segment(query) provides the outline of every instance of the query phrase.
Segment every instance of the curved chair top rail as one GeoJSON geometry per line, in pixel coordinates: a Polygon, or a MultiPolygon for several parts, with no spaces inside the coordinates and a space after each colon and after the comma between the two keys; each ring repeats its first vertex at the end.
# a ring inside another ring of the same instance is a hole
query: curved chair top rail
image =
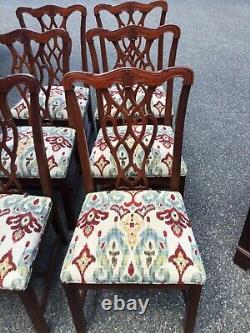
{"type": "Polygon", "coordinates": [[[85,8],[83,5],[77,4],[76,5],[72,5],[67,7],[63,7],[55,5],[47,5],[36,8],[26,7],[18,7],[16,11],[16,15],[19,20],[21,25],[26,26],[23,18],[23,14],[29,14],[34,17],[41,17],[44,15],[48,15],[49,17],[53,17],[59,14],[60,15],[66,17],[70,16],[74,12],[78,11],[84,16],[88,15],[87,14],[86,6],[85,8]]]}
{"type": "Polygon", "coordinates": [[[105,143],[109,148],[116,165],[118,172],[115,185],[116,189],[135,189],[148,188],[148,182],[145,171],[148,159],[152,146],[157,134],[158,119],[151,113],[151,99],[154,92],[157,87],[168,81],[178,77],[183,79],[176,118],[175,137],[173,152],[173,163],[172,172],[170,178],[170,189],[174,191],[178,190],[180,181],[180,173],[181,157],[184,123],[187,103],[190,89],[193,82],[193,72],[190,68],[174,67],[156,72],[152,72],[134,68],[124,68],[116,69],[110,72],[101,74],[96,74],[84,72],[71,72],[66,74],[64,78],[64,86],[66,93],[66,97],[70,123],[76,129],[77,133],[78,146],[83,148],[79,151],[82,166],[85,188],[88,193],[94,190],[85,134],[81,119],[79,107],[76,98],[73,87],[75,82],[84,82],[95,88],[97,93],[97,101],[101,126],[102,131],[105,143]],[[120,95],[123,100],[120,104],[112,97],[112,92],[108,89],[114,84],[118,86],[120,95]],[[125,133],[121,134],[118,121],[121,116],[125,121],[126,126],[125,133]],[[125,164],[120,160],[119,155],[122,149],[126,151],[127,160],[125,164]],[[135,162],[134,156],[139,146],[142,152],[140,158],[140,162],[135,162]],[[136,99],[138,88],[142,88],[144,93],[140,100],[136,99]],[[148,126],[151,126],[151,134],[145,142],[144,138],[148,126]],[[116,110],[114,114],[109,113],[114,106],[116,110]],[[106,104],[107,113],[103,112],[104,108],[104,100],[106,104]],[[108,134],[112,127],[112,139],[108,134]],[[130,144],[126,143],[128,138],[130,144]]]}
{"type": "Polygon", "coordinates": [[[161,10],[166,13],[168,10],[168,5],[166,1],[154,1],[150,3],[147,4],[134,1],[128,1],[121,4],[115,5],[103,4],[99,4],[95,6],[94,10],[94,14],[97,15],[102,11],[107,11],[111,13],[112,14],[119,14],[123,12],[132,12],[139,11],[143,13],[147,13],[158,7],[163,9],[161,10]]]}
{"type": "Polygon", "coordinates": [[[72,14],[77,12],[81,15],[79,27],[80,29],[80,42],[81,46],[82,68],[86,72],[88,69],[87,57],[86,38],[85,39],[86,32],[86,22],[87,10],[84,6],[79,4],[75,4],[67,7],[63,7],[55,5],[47,5],[40,7],[36,8],[26,7],[19,7],[16,11],[16,15],[22,28],[27,28],[29,24],[25,19],[25,15],[29,15],[37,19],[40,25],[42,32],[56,28],[62,28],[68,31],[68,21],[72,14]],[[59,14],[60,20],[56,18],[59,14]]]}
{"type": "Polygon", "coordinates": [[[17,41],[21,42],[22,43],[29,43],[31,39],[32,40],[36,42],[44,44],[48,42],[51,38],[58,37],[60,37],[64,42],[65,43],[69,43],[70,39],[68,32],[67,32],[63,29],[59,28],[51,30],[49,30],[45,32],[37,32],[24,28],[20,28],[7,33],[3,34],[0,35],[0,43],[5,44],[11,44],[17,41]]]}
{"type": "Polygon", "coordinates": [[[50,177],[47,159],[45,149],[40,114],[39,98],[40,84],[32,75],[26,74],[15,74],[0,79],[0,115],[1,113],[0,122],[1,134],[0,147],[0,171],[6,176],[0,180],[0,193],[5,193],[22,192],[22,187],[16,175],[16,167],[15,162],[17,154],[19,138],[18,135],[18,129],[12,117],[8,100],[8,95],[11,90],[19,85],[24,85],[27,91],[29,91],[30,97],[30,106],[31,120],[34,144],[42,190],[44,195],[52,197],[52,190],[50,181],[50,177]],[[5,153],[10,160],[9,169],[3,163],[2,157],[5,153]],[[10,130],[12,133],[13,141],[13,145],[9,147],[8,143],[10,130]]]}
{"type": "Polygon", "coordinates": [[[98,74],[86,72],[76,71],[72,71],[68,73],[64,76],[63,82],[65,90],[70,90],[69,91],[73,89],[74,82],[81,81],[86,81],[90,85],[96,89],[103,89],[108,88],[114,83],[121,84],[125,86],[129,86],[134,85],[139,82],[146,84],[149,86],[156,87],[171,79],[178,77],[183,78],[183,84],[188,86],[193,84],[194,75],[192,69],[185,67],[173,67],[159,71],[151,72],[141,69],[136,68],[122,67],[123,68],[118,68],[106,73],[98,74]]]}
{"type": "Polygon", "coordinates": [[[155,29],[148,28],[143,26],[135,25],[129,25],[113,31],[100,28],[90,29],[86,34],[86,38],[89,45],[93,69],[95,73],[100,73],[100,67],[97,54],[97,48],[95,45],[95,37],[100,38],[101,48],[101,55],[103,72],[119,67],[124,67],[128,66],[142,68],[140,69],[159,70],[164,69],[163,62],[163,54],[167,52],[164,47],[163,40],[167,33],[173,35],[172,41],[168,50],[169,54],[167,67],[171,67],[175,65],[176,54],[181,31],[177,25],[163,25],[155,29]],[[107,57],[106,46],[109,47],[108,42],[112,43],[115,50],[116,59],[114,64],[110,65],[107,57]],[[157,57],[153,55],[154,45],[158,47],[157,57]]]}
{"type": "Polygon", "coordinates": [[[163,34],[168,32],[173,34],[176,39],[180,38],[181,33],[181,29],[177,25],[171,24],[166,24],[154,29],[142,26],[136,25],[130,25],[111,31],[107,29],[100,28],[96,28],[88,30],[86,34],[86,38],[89,43],[94,37],[103,37],[110,41],[116,41],[121,39],[125,37],[126,38],[133,40],[137,39],[139,37],[144,37],[148,39],[155,39],[161,37],[163,34]]]}

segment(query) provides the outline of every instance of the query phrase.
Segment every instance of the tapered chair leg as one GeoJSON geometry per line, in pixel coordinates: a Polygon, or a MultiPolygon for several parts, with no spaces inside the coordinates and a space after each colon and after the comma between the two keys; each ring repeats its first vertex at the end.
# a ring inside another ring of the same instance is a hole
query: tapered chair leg
{"type": "Polygon", "coordinates": [[[185,176],[181,176],[180,179],[180,187],[179,191],[184,199],[185,187],[185,176]]]}
{"type": "Polygon", "coordinates": [[[35,293],[30,286],[24,291],[19,293],[19,296],[21,300],[24,305],[29,316],[35,329],[36,333],[48,333],[49,331],[44,315],[39,304],[35,293]]]}
{"type": "Polygon", "coordinates": [[[184,326],[183,333],[193,333],[194,331],[195,323],[198,309],[202,287],[201,285],[192,285],[191,287],[190,285],[188,292],[187,291],[186,308],[184,322],[184,326]]]}
{"type": "Polygon", "coordinates": [[[68,225],[71,230],[74,230],[76,222],[74,216],[73,208],[72,197],[71,192],[67,183],[66,180],[62,180],[60,188],[60,190],[62,198],[65,211],[65,213],[68,225]]]}
{"type": "Polygon", "coordinates": [[[68,244],[68,239],[64,230],[62,222],[60,221],[60,217],[59,215],[57,206],[54,205],[53,217],[52,224],[55,232],[60,238],[61,244],[65,245],[68,244]]]}
{"type": "Polygon", "coordinates": [[[79,289],[73,284],[63,284],[64,289],[66,294],[69,306],[72,316],[75,328],[76,328],[77,333],[86,333],[86,321],[84,313],[82,306],[82,302],[79,289]]]}

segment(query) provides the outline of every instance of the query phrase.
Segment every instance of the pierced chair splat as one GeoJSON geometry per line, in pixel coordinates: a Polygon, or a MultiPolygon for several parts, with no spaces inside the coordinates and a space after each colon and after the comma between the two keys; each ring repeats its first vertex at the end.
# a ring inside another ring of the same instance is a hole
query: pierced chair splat
{"type": "MultiPolygon", "coordinates": [[[[99,29],[92,29],[88,31],[86,36],[90,51],[94,73],[100,73],[102,67],[102,71],[106,72],[113,69],[121,67],[134,67],[152,71],[162,70],[162,69],[175,66],[176,55],[179,40],[181,32],[179,27],[175,25],[164,25],[154,29],[144,27],[135,25],[130,25],[114,31],[99,29]],[[107,58],[107,52],[101,52],[101,57],[98,53],[99,46],[98,43],[99,39],[105,45],[114,56],[107,58]],[[165,55],[169,55],[166,65],[164,62],[165,55]],[[102,66],[99,62],[98,58],[102,58],[102,66]]],[[[166,87],[160,86],[155,90],[151,100],[151,109],[154,115],[159,118],[158,122],[168,126],[172,125],[173,87],[173,80],[169,80],[166,87]]],[[[119,104],[122,99],[118,85],[113,85],[110,89],[114,98],[119,104]]],[[[144,91],[138,88],[137,99],[143,98],[144,91]]],[[[96,113],[96,119],[98,119],[98,110],[96,113]]],[[[111,111],[115,113],[115,108],[111,111]]]]}
{"type": "Polygon", "coordinates": [[[190,88],[193,82],[193,73],[190,69],[177,67],[157,72],[153,72],[132,68],[120,68],[104,74],[93,74],[81,72],[68,73],[64,79],[67,103],[69,107],[70,122],[75,123],[80,157],[82,165],[84,186],[87,194],[61,271],[61,277],[77,333],[86,332],[86,321],[83,315],[82,303],[89,289],[108,288],[173,288],[183,291],[186,296],[186,312],[184,322],[184,333],[193,333],[201,290],[206,278],[205,272],[182,196],[179,192],[183,131],[186,109],[190,88]],[[105,114],[101,119],[101,128],[104,138],[103,142],[108,146],[117,171],[113,190],[107,191],[95,192],[94,181],[83,127],[79,125],[80,114],[73,88],[74,83],[80,81],[86,82],[98,91],[99,102],[103,103],[102,95],[110,96],[109,87],[116,83],[124,88],[124,102],[114,115],[105,114]],[[149,179],[146,172],[148,160],[158,133],[158,119],[151,114],[144,112],[145,105],[150,109],[150,99],[155,88],[167,81],[176,78],[182,78],[182,85],[176,119],[175,138],[173,152],[173,165],[170,177],[170,191],[151,190],[149,179]],[[146,88],[144,98],[139,102],[135,99],[134,84],[146,88]],[[121,112],[127,126],[121,134],[118,122],[121,112]],[[133,105],[131,109],[127,107],[126,98],[130,99],[133,105]],[[142,158],[134,159],[139,150],[142,158]],[[144,139],[150,125],[150,135],[144,139]],[[120,158],[125,151],[126,159],[120,158]],[[112,127],[112,136],[109,135],[112,127]]]}
{"type": "MultiPolygon", "coordinates": [[[[79,31],[78,38],[76,45],[72,42],[74,39],[70,39],[70,47],[74,52],[79,49],[79,44],[80,44],[82,67],[83,72],[88,70],[86,35],[86,26],[87,10],[83,5],[76,4],[68,7],[64,7],[53,5],[46,5],[38,8],[22,7],[17,8],[16,15],[22,28],[32,28],[32,19],[35,19],[38,23],[41,32],[43,32],[59,28],[66,30],[70,37],[74,27],[79,25],[79,31]]],[[[81,87],[75,87],[81,107],[81,111],[84,119],[86,129],[90,132],[93,128],[93,117],[89,89],[86,85],[81,87]]],[[[67,121],[67,114],[63,108],[65,108],[65,100],[63,88],[60,84],[60,87],[52,89],[51,94],[51,103],[56,102],[60,99],[62,100],[60,104],[57,108],[61,105],[62,112],[58,112],[58,118],[67,121]]],[[[58,49],[53,49],[57,55],[58,49]]]]}
{"type": "MultiPolygon", "coordinates": [[[[53,120],[53,115],[58,114],[57,105],[62,106],[62,97],[64,102],[63,110],[66,111],[66,105],[64,91],[62,86],[53,86],[53,84],[61,84],[62,76],[69,71],[69,47],[70,39],[68,33],[62,29],[56,29],[42,33],[38,33],[25,29],[19,29],[0,36],[0,43],[4,44],[9,50],[12,56],[11,73],[27,72],[35,76],[40,85],[39,106],[43,123],[43,132],[44,142],[52,183],[55,188],[60,190],[64,205],[66,216],[70,226],[72,227],[73,215],[71,192],[68,182],[68,177],[74,149],[75,145],[75,129],[68,127],[55,127],[59,124],[53,120]],[[53,88],[60,92],[60,97],[55,104],[50,104],[50,100],[53,88]],[[61,46],[59,58],[54,57],[54,53],[51,49],[51,42],[53,46],[56,43],[61,46]]],[[[17,171],[17,175],[21,179],[24,186],[35,186],[39,185],[39,177],[36,157],[34,153],[34,147],[32,127],[27,125],[31,124],[30,109],[30,97],[28,91],[24,88],[18,86],[19,99],[17,103],[10,111],[17,124],[26,126],[18,126],[18,133],[19,137],[16,161],[17,171]],[[26,122],[18,122],[18,118],[22,114],[26,122]]],[[[14,144],[11,137],[7,143],[10,145],[14,144]]],[[[79,98],[78,90],[76,88],[76,93],[79,98]]],[[[10,162],[7,158],[6,163],[10,162]]],[[[81,103],[79,103],[80,108],[81,110],[81,103]]]]}

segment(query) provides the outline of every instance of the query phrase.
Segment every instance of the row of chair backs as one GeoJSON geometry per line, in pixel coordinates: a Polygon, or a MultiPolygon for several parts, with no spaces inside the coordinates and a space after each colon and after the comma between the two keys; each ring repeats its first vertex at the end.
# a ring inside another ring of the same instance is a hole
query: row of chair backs
{"type": "Polygon", "coordinates": [[[33,137],[40,179],[41,187],[44,195],[52,197],[52,191],[50,181],[50,177],[46,154],[44,146],[42,127],[40,117],[39,94],[40,86],[38,81],[32,76],[28,74],[17,74],[4,78],[0,78],[0,149],[0,171],[1,175],[0,186],[0,193],[23,193],[22,185],[17,176],[15,163],[19,144],[18,128],[12,118],[10,107],[12,96],[12,91],[17,87],[21,86],[30,94],[30,111],[33,137]]]}
{"type": "MultiPolygon", "coordinates": [[[[102,66],[104,72],[119,67],[134,67],[149,70],[160,70],[166,67],[171,67],[175,65],[176,55],[178,43],[180,36],[180,28],[174,25],[166,25],[162,26],[157,29],[151,29],[139,26],[131,25],[112,32],[102,29],[93,29],[88,31],[86,36],[90,51],[94,72],[99,74],[100,68],[97,51],[98,49],[95,39],[98,38],[102,41],[111,43],[116,51],[115,62],[106,68],[107,61],[102,52],[102,66]],[[165,51],[163,47],[159,48],[157,57],[153,52],[155,43],[168,34],[173,36],[169,52],[168,63],[164,66],[163,61],[165,51]]],[[[45,102],[42,108],[44,118],[50,120],[49,105],[50,90],[52,85],[61,85],[63,76],[70,70],[70,50],[71,40],[68,33],[64,30],[59,28],[40,33],[23,28],[11,32],[6,34],[0,35],[0,43],[6,45],[10,52],[12,60],[11,69],[11,74],[20,73],[29,73],[35,76],[40,83],[41,89],[45,96],[45,102]]],[[[166,117],[170,119],[172,110],[173,88],[173,83],[171,80],[167,86],[166,99],[166,117]]],[[[26,103],[30,103],[27,97],[26,91],[22,91],[22,96],[26,103]]]]}

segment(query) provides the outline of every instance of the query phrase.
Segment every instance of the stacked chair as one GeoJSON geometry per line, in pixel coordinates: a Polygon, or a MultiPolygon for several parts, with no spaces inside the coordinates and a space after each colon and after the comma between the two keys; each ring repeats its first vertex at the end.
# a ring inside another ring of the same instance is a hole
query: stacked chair
{"type": "Polygon", "coordinates": [[[111,288],[173,288],[182,292],[186,306],[183,333],[193,333],[202,289],[206,275],[183,199],[187,168],[182,156],[184,124],[190,89],[195,77],[191,69],[176,66],[177,48],[181,33],[180,28],[173,24],[165,24],[168,7],[166,1],[155,1],[148,4],[130,1],[119,5],[97,5],[94,10],[97,26],[86,32],[87,9],[81,5],[74,5],[67,8],[49,5],[38,8],[18,8],[16,12],[21,28],[0,36],[0,43],[9,49],[12,60],[9,77],[0,80],[1,161],[0,166],[1,191],[5,194],[0,196],[2,226],[0,226],[0,272],[0,290],[17,290],[30,316],[36,332],[43,333],[48,331],[44,313],[49,290],[48,283],[53,270],[54,256],[46,280],[47,289],[40,305],[29,285],[29,280],[39,244],[53,214],[52,222],[57,235],[64,244],[68,238],[58,217],[55,189],[61,192],[68,225],[74,232],[62,268],[60,276],[77,333],[87,333],[87,325],[83,309],[88,289],[111,288]],[[80,166],[85,196],[82,201],[79,217],[75,220],[72,207],[74,184],[69,184],[69,174],[74,157],[80,166]],[[68,27],[69,18],[80,12],[80,22],[74,21],[80,32],[80,52],[82,71],[70,71],[70,61],[72,45],[68,27]],[[24,261],[30,274],[22,285],[17,275],[16,244],[19,239],[24,261]],[[9,194],[13,186],[20,192],[23,187],[41,189],[44,197],[25,196],[21,194],[9,194]],[[6,93],[15,86],[16,92],[13,98],[11,107],[6,107],[6,93]],[[32,31],[28,16],[39,22],[39,31],[32,31]],[[87,70],[87,44],[92,64],[92,73],[87,70]],[[14,196],[19,195],[26,202],[20,208],[14,196]],[[29,249],[32,253],[32,260],[25,254],[29,249]],[[148,26],[149,21],[157,24],[154,28],[148,26]],[[112,19],[114,23],[114,30],[109,30],[112,19]],[[31,240],[34,233],[37,239],[31,240]]]}

